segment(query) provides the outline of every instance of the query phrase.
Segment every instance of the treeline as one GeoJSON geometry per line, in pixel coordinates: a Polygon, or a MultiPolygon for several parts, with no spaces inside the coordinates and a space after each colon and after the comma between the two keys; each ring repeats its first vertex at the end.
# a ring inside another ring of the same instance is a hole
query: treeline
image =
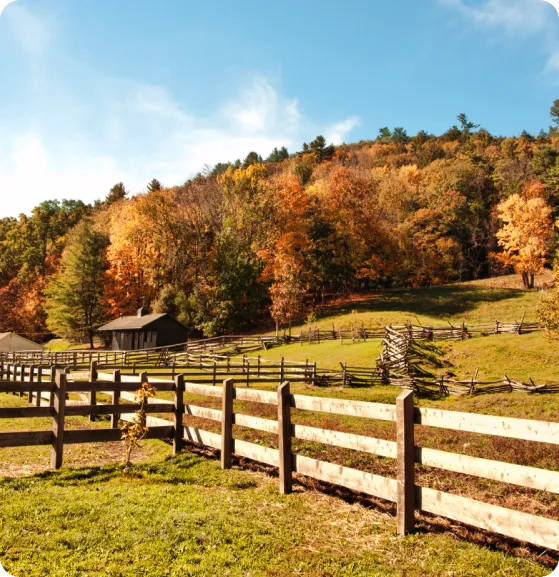
{"type": "MultiPolygon", "coordinates": [[[[79,201],[51,201],[40,204],[30,215],[0,220],[0,331],[12,330],[30,335],[51,331],[62,336],[86,338],[104,320],[132,313],[142,304],[157,312],[171,312],[195,333],[209,336],[240,329],[269,313],[279,323],[289,323],[319,305],[326,294],[386,287],[434,285],[501,274],[513,267],[522,274],[527,287],[554,249],[553,219],[559,214],[559,135],[554,127],[536,136],[496,137],[461,115],[458,124],[439,137],[422,131],[410,138],[403,128],[382,128],[375,140],[334,147],[319,136],[295,154],[276,148],[266,160],[253,151],[241,162],[218,164],[180,186],[165,188],[154,178],[146,192],[129,198],[123,183],[114,186],[104,200],[88,206],[79,201]]],[[[559,104],[551,108],[554,121],[559,121],[559,104]]]]}

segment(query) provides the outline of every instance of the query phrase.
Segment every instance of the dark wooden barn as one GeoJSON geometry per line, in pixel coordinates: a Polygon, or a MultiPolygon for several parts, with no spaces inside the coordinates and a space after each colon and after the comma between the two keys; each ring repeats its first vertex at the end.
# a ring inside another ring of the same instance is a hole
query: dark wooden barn
{"type": "Polygon", "coordinates": [[[188,330],[169,314],[148,314],[147,308],[140,308],[135,316],[126,316],[112,321],[97,330],[102,333],[111,333],[111,350],[137,350],[141,349],[168,346],[186,342],[188,337],[188,330]]]}

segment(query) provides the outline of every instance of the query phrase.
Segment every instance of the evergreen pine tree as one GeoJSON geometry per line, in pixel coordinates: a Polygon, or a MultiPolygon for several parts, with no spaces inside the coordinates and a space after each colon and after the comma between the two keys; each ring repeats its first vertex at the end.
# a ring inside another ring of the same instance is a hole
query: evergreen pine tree
{"type": "Polygon", "coordinates": [[[93,347],[93,336],[95,329],[105,318],[105,312],[102,303],[104,276],[106,268],[105,251],[107,244],[106,236],[95,231],[90,220],[83,220],[72,231],[63,255],[59,271],[52,279],[46,291],[47,327],[60,336],[75,340],[87,338],[91,347],[93,347]]]}

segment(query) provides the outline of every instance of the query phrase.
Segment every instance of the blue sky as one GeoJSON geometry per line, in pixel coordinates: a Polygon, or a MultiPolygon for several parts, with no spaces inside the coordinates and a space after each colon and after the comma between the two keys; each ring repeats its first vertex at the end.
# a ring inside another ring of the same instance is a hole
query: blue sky
{"type": "Polygon", "coordinates": [[[0,217],[27,212],[40,201],[52,198],[80,198],[86,201],[104,197],[111,185],[122,180],[132,193],[143,191],[153,176],[167,186],[181,183],[208,164],[241,158],[252,149],[266,156],[274,146],[286,145],[292,153],[320,133],[336,144],[374,138],[381,126],[403,126],[411,135],[422,129],[439,134],[455,123],[460,111],[495,134],[514,135],[525,129],[534,133],[549,126],[549,106],[559,95],[559,16],[553,7],[542,0],[305,0],[279,2],[207,0],[201,3],[188,0],[17,0],[7,5],[0,17],[0,217]]]}

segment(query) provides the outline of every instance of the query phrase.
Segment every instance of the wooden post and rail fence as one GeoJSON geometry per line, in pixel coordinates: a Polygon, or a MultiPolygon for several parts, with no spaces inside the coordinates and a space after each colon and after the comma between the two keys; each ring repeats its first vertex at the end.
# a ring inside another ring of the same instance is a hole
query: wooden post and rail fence
{"type": "MultiPolygon", "coordinates": [[[[227,335],[182,343],[170,346],[127,351],[91,350],[35,351],[0,352],[0,361],[13,364],[55,365],[60,366],[87,367],[94,361],[103,366],[141,364],[154,364],[160,366],[168,366],[173,362],[180,364],[187,364],[194,361],[196,357],[207,357],[225,350],[224,357],[238,355],[248,351],[263,350],[289,342],[318,343],[328,340],[350,341],[376,339],[383,339],[386,335],[386,327],[358,327],[353,325],[349,328],[340,327],[329,329],[314,327],[301,330],[300,334],[284,338],[267,335],[227,335]]],[[[516,321],[512,322],[495,321],[467,326],[467,324],[442,326],[406,325],[389,327],[395,331],[401,333],[409,333],[413,339],[438,341],[443,340],[462,340],[474,337],[503,334],[524,334],[542,330],[539,322],[525,322],[525,315],[520,322],[516,321]]]]}
{"type": "MultiPolygon", "coordinates": [[[[281,493],[290,494],[295,473],[397,503],[397,533],[404,534],[413,531],[417,511],[426,512],[553,550],[559,550],[559,521],[509,509],[458,495],[416,485],[415,464],[559,494],[559,472],[490,460],[417,446],[414,436],[415,426],[431,427],[559,445],[559,423],[500,417],[414,407],[414,391],[403,391],[395,405],[291,394],[289,382],[281,383],[276,392],[234,386],[233,378],[227,378],[221,386],[187,382],[188,375],[178,375],[173,380],[151,381],[158,391],[174,392],[174,401],[153,398],[145,407],[146,414],[171,414],[172,420],[149,416],[147,438],[172,440],[175,455],[188,442],[220,450],[222,468],[231,468],[233,456],[244,457],[279,469],[279,485],[281,493]],[[292,439],[325,444],[394,459],[398,465],[395,479],[304,456],[293,451],[292,439]],[[394,422],[397,434],[394,441],[296,424],[296,410],[394,422]],[[277,449],[236,438],[234,426],[244,427],[277,435],[277,449]],[[235,401],[266,404],[277,407],[277,421],[235,412],[235,401]],[[221,427],[221,434],[183,424],[185,415],[217,422],[221,427]],[[221,401],[221,410],[194,405],[185,401],[184,394],[207,396],[221,401]]],[[[0,425],[4,418],[51,417],[51,430],[22,432],[0,432],[0,447],[51,445],[51,466],[58,469],[63,463],[63,451],[66,444],[119,441],[121,437],[116,416],[129,421],[140,405],[128,401],[148,375],[122,377],[118,371],[111,375],[97,375],[97,381],[75,381],[63,369],[57,369],[52,380],[9,381],[10,371],[4,371],[0,379],[0,393],[53,393],[53,406],[0,408],[0,425]],[[66,416],[112,415],[110,427],[91,430],[67,430],[66,416]],[[111,404],[68,404],[67,395],[73,393],[88,394],[94,391],[112,394],[111,404]]]]}

